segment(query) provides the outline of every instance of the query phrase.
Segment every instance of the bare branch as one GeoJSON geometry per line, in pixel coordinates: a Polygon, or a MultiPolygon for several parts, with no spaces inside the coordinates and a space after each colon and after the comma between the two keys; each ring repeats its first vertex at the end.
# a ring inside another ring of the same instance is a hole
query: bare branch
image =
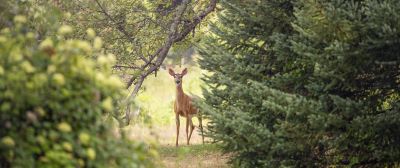
{"type": "MultiPolygon", "coordinates": [[[[170,31],[169,37],[164,45],[165,46],[160,47],[154,54],[150,56],[149,61],[145,63],[142,67],[142,70],[145,70],[152,62],[155,57],[158,57],[157,61],[155,62],[153,66],[148,69],[144,75],[146,77],[150,74],[155,71],[160,67],[168,52],[171,46],[168,46],[168,45],[170,41],[171,45],[176,42],[182,41],[189,33],[193,31],[198,24],[210,13],[216,8],[216,6],[217,0],[211,0],[206,9],[198,15],[193,17],[192,21],[188,24],[183,25],[185,26],[181,31],[180,33],[177,33],[177,29],[172,33],[171,34],[172,29],[171,28],[170,31]],[[166,50],[166,54],[162,53],[163,50],[166,50]],[[158,61],[161,60],[161,62],[158,61]]],[[[133,77],[128,81],[127,86],[128,89],[133,83],[135,79],[133,77]]],[[[181,21],[181,17],[180,15],[178,21],[177,19],[176,21],[177,17],[175,17],[174,22],[177,26],[181,21]]],[[[184,1],[187,3],[181,3],[183,4],[187,6],[188,1],[184,1]]],[[[172,24],[171,27],[172,28],[172,24]]]]}
{"type": "Polygon", "coordinates": [[[208,6],[205,11],[202,12],[198,15],[193,17],[191,23],[185,25],[185,26],[182,30],[177,36],[174,40],[174,42],[178,42],[184,39],[189,33],[193,31],[198,24],[210,13],[215,10],[217,0],[211,0],[210,4],[208,6]]]}
{"type": "Polygon", "coordinates": [[[139,69],[141,68],[136,66],[122,65],[114,65],[113,68],[121,68],[134,69],[139,69]]]}
{"type": "MultiPolygon", "coordinates": [[[[127,100],[127,108],[125,116],[126,124],[129,124],[130,116],[130,102],[135,98],[139,91],[146,77],[154,72],[156,73],[162,64],[166,57],[170,49],[174,43],[184,40],[187,35],[194,30],[199,23],[210,13],[215,9],[217,0],[211,0],[206,9],[196,16],[182,23],[182,18],[190,1],[190,0],[180,0],[178,1],[174,1],[176,6],[173,6],[174,10],[175,10],[174,15],[172,22],[167,30],[168,36],[165,40],[163,45],[158,48],[154,53],[146,57],[142,54],[138,55],[140,59],[144,61],[144,64],[140,66],[118,65],[112,67],[118,69],[125,68],[130,69],[134,69],[142,73],[138,76],[132,76],[129,80],[127,84],[128,90],[133,84],[135,85],[132,92],[129,96],[127,100]]],[[[116,29],[122,33],[133,46],[136,42],[132,35],[125,28],[123,23],[118,21],[110,15],[106,9],[102,5],[99,0],[95,0],[95,2],[100,9],[99,13],[100,12],[108,18],[112,22],[116,29]]],[[[139,26],[144,26],[146,23],[146,19],[139,21],[139,26]]]]}
{"type": "MultiPolygon", "coordinates": [[[[128,104],[125,117],[126,121],[126,124],[129,124],[130,118],[130,106],[129,102],[131,102],[136,96],[139,90],[142,85],[145,78],[154,71],[161,65],[167,54],[173,43],[178,30],[178,26],[182,16],[187,6],[188,2],[188,0],[184,0],[181,6],[179,6],[178,10],[175,15],[174,20],[170,27],[170,32],[168,36],[168,38],[163,47],[162,47],[155,52],[159,54],[156,54],[152,55],[157,57],[156,63],[147,70],[141,73],[140,78],[139,78],[135,85],[135,87],[128,99],[128,104]]],[[[134,79],[132,77],[129,82],[133,83],[134,79]]]]}
{"type": "MultiPolygon", "coordinates": [[[[149,61],[142,65],[140,69],[143,71],[150,65],[151,65],[151,64],[154,59],[154,58],[158,56],[162,49],[163,48],[159,48],[154,54],[150,56],[149,61]]],[[[126,88],[129,89],[129,88],[133,83],[135,81],[135,77],[134,76],[130,78],[127,84],[126,88]]],[[[145,78],[147,76],[146,74],[145,78]]]]}

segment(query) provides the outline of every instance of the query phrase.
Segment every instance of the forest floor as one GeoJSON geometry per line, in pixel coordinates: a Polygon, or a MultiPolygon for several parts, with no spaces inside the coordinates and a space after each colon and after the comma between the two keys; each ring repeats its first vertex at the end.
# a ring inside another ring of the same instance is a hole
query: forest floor
{"type": "Polygon", "coordinates": [[[229,167],[227,163],[229,156],[225,154],[223,154],[217,144],[211,144],[207,138],[205,140],[205,144],[202,144],[201,136],[197,131],[197,127],[194,131],[191,138],[190,145],[186,145],[186,134],[182,123],[180,129],[179,143],[179,147],[175,147],[175,135],[176,137],[175,125],[159,126],[155,127],[137,126],[132,127],[129,129],[131,138],[138,140],[149,141],[154,141],[158,143],[158,149],[161,161],[163,167],[170,168],[224,168],[229,167]]]}

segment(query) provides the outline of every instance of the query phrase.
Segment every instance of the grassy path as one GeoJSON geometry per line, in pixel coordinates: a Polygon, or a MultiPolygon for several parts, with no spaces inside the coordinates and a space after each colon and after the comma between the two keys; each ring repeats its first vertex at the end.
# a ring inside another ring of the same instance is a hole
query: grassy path
{"type": "Polygon", "coordinates": [[[161,146],[159,152],[160,152],[160,156],[165,167],[170,168],[226,168],[229,166],[226,164],[227,160],[227,156],[222,155],[222,154],[218,147],[214,144],[193,144],[195,145],[183,146],[179,146],[178,148],[169,145],[161,146]]]}
{"type": "MultiPolygon", "coordinates": [[[[179,139],[179,148],[175,147],[175,136],[176,134],[175,129],[175,125],[166,125],[162,126],[157,126],[150,128],[141,126],[137,126],[129,129],[131,133],[131,137],[132,139],[157,142],[159,144],[158,149],[161,161],[164,167],[169,168],[225,168],[229,167],[227,164],[228,159],[228,155],[223,155],[217,145],[208,143],[202,144],[201,137],[196,130],[193,134],[191,141],[191,145],[187,146],[185,136],[184,129],[185,128],[181,127],[179,139]]],[[[206,142],[210,140],[206,138],[206,142]]]]}

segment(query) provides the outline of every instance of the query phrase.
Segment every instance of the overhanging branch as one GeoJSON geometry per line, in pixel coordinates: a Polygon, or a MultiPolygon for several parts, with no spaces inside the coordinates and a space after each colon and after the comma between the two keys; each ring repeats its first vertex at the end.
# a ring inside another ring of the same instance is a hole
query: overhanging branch
{"type": "MultiPolygon", "coordinates": [[[[162,46],[157,49],[154,54],[150,55],[148,59],[144,60],[145,63],[141,66],[140,65],[139,71],[142,73],[138,76],[132,76],[129,80],[127,84],[127,89],[134,84],[135,86],[132,92],[127,99],[128,103],[128,107],[126,111],[125,119],[127,124],[129,124],[130,118],[130,112],[129,103],[135,98],[141,87],[146,77],[159,69],[166,57],[170,49],[174,43],[184,40],[187,35],[194,30],[199,23],[210,13],[214,10],[216,6],[217,0],[211,0],[206,9],[196,16],[181,26],[182,20],[182,17],[190,1],[191,0],[183,0],[181,4],[177,7],[172,24],[170,26],[169,30],[168,37],[162,46]],[[180,25],[182,29],[179,29],[180,25]]],[[[107,12],[100,4],[97,0],[96,2],[102,10],[105,15],[111,19],[111,16],[107,12]]],[[[125,35],[130,35],[125,33],[125,29],[119,24],[117,29],[125,35]]]]}
{"type": "MultiPolygon", "coordinates": [[[[158,49],[155,53],[151,55],[148,61],[142,67],[143,72],[148,67],[150,68],[142,74],[145,78],[150,74],[157,70],[161,65],[163,60],[165,59],[172,44],[184,40],[185,37],[196,28],[197,25],[209,14],[213,11],[215,10],[216,6],[217,0],[211,0],[205,10],[196,16],[194,16],[191,20],[189,24],[185,24],[181,31],[179,33],[177,28],[176,30],[175,28],[174,32],[169,34],[169,36],[166,43],[158,49]],[[155,63],[152,64],[153,60],[157,57],[158,58],[155,63]],[[166,53],[162,52],[160,52],[166,49],[166,53]],[[149,66],[151,65],[154,65],[150,67],[149,66]],[[161,60],[160,64],[159,60],[161,60]],[[168,44],[171,43],[171,45],[168,44]]],[[[136,77],[133,77],[128,81],[127,86],[128,89],[134,82],[136,77]]],[[[181,16],[179,16],[179,21],[178,19],[176,23],[174,20],[174,22],[177,26],[181,21],[181,16]]],[[[186,6],[184,7],[186,8],[188,1],[184,1],[187,3],[182,2],[182,4],[186,6]]],[[[134,90],[133,94],[135,95],[138,93],[134,90]]],[[[140,79],[135,85],[139,84],[140,79]]],[[[170,31],[171,32],[171,28],[170,31]]]]}
{"type": "Polygon", "coordinates": [[[195,16],[191,19],[192,21],[188,24],[185,25],[181,31],[176,37],[174,40],[174,42],[178,42],[183,40],[189,33],[193,31],[200,22],[210,13],[216,8],[216,4],[217,0],[211,0],[210,4],[208,6],[205,11],[201,12],[199,15],[195,16]]]}

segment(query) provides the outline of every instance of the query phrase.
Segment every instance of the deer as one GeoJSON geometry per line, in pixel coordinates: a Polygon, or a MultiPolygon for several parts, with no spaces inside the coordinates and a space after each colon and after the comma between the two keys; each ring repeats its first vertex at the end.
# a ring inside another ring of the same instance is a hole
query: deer
{"type": "Polygon", "coordinates": [[[186,135],[187,145],[189,145],[189,143],[192,133],[195,128],[195,127],[192,121],[192,117],[195,116],[198,118],[199,124],[199,128],[201,132],[202,139],[203,145],[204,143],[204,138],[202,122],[202,117],[198,109],[193,104],[193,98],[184,93],[183,89],[182,88],[182,79],[187,73],[187,68],[184,69],[180,74],[176,73],[170,67],[169,69],[169,73],[174,79],[176,87],[176,97],[174,103],[174,110],[176,122],[176,147],[178,147],[179,132],[180,124],[180,116],[186,118],[186,135]],[[189,130],[189,126],[190,128],[190,133],[189,130]]]}

